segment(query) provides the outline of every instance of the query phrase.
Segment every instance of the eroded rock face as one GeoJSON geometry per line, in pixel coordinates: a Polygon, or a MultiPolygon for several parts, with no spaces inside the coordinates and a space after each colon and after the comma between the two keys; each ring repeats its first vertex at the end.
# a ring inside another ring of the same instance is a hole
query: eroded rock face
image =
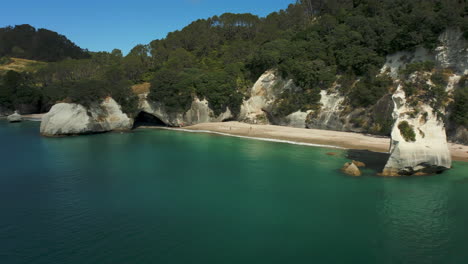
{"type": "Polygon", "coordinates": [[[16,112],[12,114],[7,117],[7,120],[11,123],[21,122],[22,120],[22,116],[16,112]]]}
{"type": "Polygon", "coordinates": [[[122,112],[121,107],[112,98],[108,97],[101,104],[92,106],[87,108],[79,104],[67,103],[61,103],[54,105],[48,113],[43,116],[40,130],[42,135],[49,136],[75,135],[82,134],[87,134],[120,130],[128,130],[132,128],[133,124],[133,119],[129,118],[126,114],[122,112]]]}
{"type": "Polygon", "coordinates": [[[449,130],[448,133],[448,137],[450,140],[452,142],[460,144],[468,145],[468,129],[462,126],[457,126],[453,125],[455,126],[449,130]]]}
{"type": "Polygon", "coordinates": [[[209,106],[209,102],[206,100],[200,100],[196,97],[193,102],[190,109],[186,112],[172,112],[167,110],[163,103],[158,102],[154,102],[147,100],[147,94],[140,95],[139,109],[160,119],[164,123],[169,126],[176,127],[180,127],[193,125],[201,123],[214,122],[221,122],[230,119],[234,117],[229,108],[223,113],[218,116],[215,116],[214,112],[209,106]]]}
{"type": "Polygon", "coordinates": [[[436,173],[441,172],[451,167],[451,155],[447,143],[445,127],[442,119],[438,117],[430,106],[425,104],[420,106],[420,110],[418,114],[414,114],[414,110],[407,102],[402,86],[400,85],[394,94],[393,99],[395,106],[393,114],[395,121],[391,136],[392,138],[390,153],[391,154],[382,174],[385,176],[394,176],[436,173]],[[406,131],[403,127],[409,127],[406,131]],[[408,126],[402,126],[403,123],[408,126]]]}
{"type": "Polygon", "coordinates": [[[468,41],[464,40],[463,33],[458,29],[449,29],[444,32],[439,38],[441,45],[436,48],[436,61],[439,67],[446,68],[451,68],[455,70],[460,73],[468,74],[468,41]]]}
{"type": "Polygon", "coordinates": [[[257,81],[252,88],[250,92],[250,98],[242,103],[239,120],[245,122],[255,124],[270,124],[266,111],[270,108],[282,91],[284,87],[287,82],[281,78],[277,76],[274,70],[270,70],[265,72],[257,81]]]}
{"type": "Polygon", "coordinates": [[[381,70],[381,73],[387,73],[394,79],[398,78],[399,72],[400,70],[405,68],[407,64],[416,62],[431,61],[435,61],[434,55],[428,50],[422,47],[418,47],[413,51],[402,51],[391,54],[386,57],[386,61],[384,65],[381,70]]]}
{"type": "Polygon", "coordinates": [[[321,108],[318,110],[309,114],[311,114],[307,119],[307,127],[309,128],[331,130],[335,130],[340,131],[347,130],[346,117],[341,114],[344,109],[344,105],[345,97],[336,92],[328,92],[325,90],[321,90],[321,101],[320,99],[321,108]]]}
{"type": "Polygon", "coordinates": [[[301,128],[306,128],[306,121],[307,117],[311,112],[310,110],[304,112],[299,110],[285,117],[280,117],[272,115],[271,113],[275,112],[276,104],[277,100],[282,93],[288,91],[295,92],[299,92],[302,90],[295,85],[293,80],[286,80],[279,76],[278,75],[275,70],[269,70],[264,73],[257,81],[251,89],[249,99],[243,102],[238,120],[244,122],[254,124],[268,124],[286,126],[301,128]]]}

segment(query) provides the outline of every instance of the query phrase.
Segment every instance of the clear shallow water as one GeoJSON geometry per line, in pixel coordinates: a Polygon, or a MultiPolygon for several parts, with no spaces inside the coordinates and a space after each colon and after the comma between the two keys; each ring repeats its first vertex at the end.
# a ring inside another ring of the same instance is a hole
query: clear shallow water
{"type": "Polygon", "coordinates": [[[39,123],[27,122],[12,125],[0,120],[0,264],[31,263],[110,263],[412,263],[468,263],[468,163],[455,163],[455,169],[439,176],[408,178],[379,178],[369,169],[362,178],[346,177],[338,171],[346,160],[345,151],[316,148],[209,135],[153,130],[141,130],[126,134],[117,133],[65,138],[43,138],[38,135],[39,123]],[[330,157],[325,154],[331,151],[338,152],[340,156],[330,157]]]}

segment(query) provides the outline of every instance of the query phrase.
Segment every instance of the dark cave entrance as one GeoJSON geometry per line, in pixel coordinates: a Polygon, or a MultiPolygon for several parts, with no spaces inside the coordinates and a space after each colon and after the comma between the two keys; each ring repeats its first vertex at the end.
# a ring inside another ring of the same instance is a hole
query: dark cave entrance
{"type": "Polygon", "coordinates": [[[161,127],[165,127],[167,126],[162,120],[157,117],[153,115],[142,111],[135,117],[133,127],[134,129],[142,126],[161,127]]]}
{"type": "Polygon", "coordinates": [[[230,122],[237,121],[236,118],[232,117],[233,118],[229,118],[222,121],[223,122],[230,122]]]}

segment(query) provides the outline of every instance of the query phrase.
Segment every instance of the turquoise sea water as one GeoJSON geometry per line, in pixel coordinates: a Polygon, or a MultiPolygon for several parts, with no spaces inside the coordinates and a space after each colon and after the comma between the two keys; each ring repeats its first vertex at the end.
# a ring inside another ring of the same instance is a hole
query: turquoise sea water
{"type": "Polygon", "coordinates": [[[355,178],[342,175],[338,170],[346,160],[346,151],[325,149],[210,135],[158,130],[138,130],[132,133],[116,133],[64,138],[43,138],[38,135],[39,123],[27,122],[12,125],[0,120],[0,264],[35,263],[94,263],[98,264],[141,263],[442,263],[468,263],[468,163],[455,163],[454,169],[442,175],[408,178],[380,178],[371,170],[366,170],[363,177],[355,178]],[[338,157],[326,156],[331,151],[338,152],[338,157]]]}

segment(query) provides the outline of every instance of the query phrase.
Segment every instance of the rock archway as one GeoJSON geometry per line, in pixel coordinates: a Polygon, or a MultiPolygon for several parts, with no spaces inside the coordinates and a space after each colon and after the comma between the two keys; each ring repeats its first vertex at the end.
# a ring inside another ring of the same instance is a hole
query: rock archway
{"type": "Polygon", "coordinates": [[[153,126],[151,127],[159,126],[157,127],[166,126],[168,125],[165,123],[159,118],[153,115],[143,111],[141,111],[135,118],[133,127],[134,129],[143,126],[153,126]]]}

